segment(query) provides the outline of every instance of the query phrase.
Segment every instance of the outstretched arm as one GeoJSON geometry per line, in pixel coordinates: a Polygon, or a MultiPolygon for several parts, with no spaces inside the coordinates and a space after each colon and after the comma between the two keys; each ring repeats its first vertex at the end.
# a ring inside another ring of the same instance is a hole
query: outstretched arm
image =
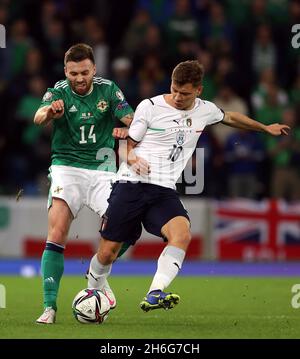
{"type": "Polygon", "coordinates": [[[290,128],[289,126],[276,123],[268,125],[265,125],[246,116],[240,113],[236,112],[225,112],[225,116],[222,123],[232,127],[241,129],[265,132],[274,136],[284,135],[288,135],[290,128]]]}

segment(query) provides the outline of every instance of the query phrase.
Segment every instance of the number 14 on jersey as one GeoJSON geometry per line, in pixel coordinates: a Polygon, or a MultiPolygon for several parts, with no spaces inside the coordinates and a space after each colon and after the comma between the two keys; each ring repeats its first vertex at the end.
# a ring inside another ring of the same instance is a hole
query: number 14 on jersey
{"type": "Polygon", "coordinates": [[[86,138],[86,134],[88,130],[88,129],[85,128],[89,126],[82,126],[80,127],[81,135],[81,140],[80,138],[79,144],[87,144],[89,142],[96,143],[96,134],[94,132],[94,125],[91,125],[90,129],[89,127],[89,132],[87,137],[86,138]],[[90,140],[92,141],[89,141],[90,140]]]}

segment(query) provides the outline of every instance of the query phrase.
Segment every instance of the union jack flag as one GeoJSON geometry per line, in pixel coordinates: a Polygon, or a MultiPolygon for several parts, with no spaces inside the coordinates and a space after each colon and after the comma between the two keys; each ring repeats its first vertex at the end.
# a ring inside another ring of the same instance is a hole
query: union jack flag
{"type": "Polygon", "coordinates": [[[272,199],[263,201],[241,200],[214,202],[213,207],[213,216],[214,220],[213,235],[216,253],[218,259],[232,260],[240,259],[247,260],[267,259],[269,260],[300,259],[300,202],[289,204],[286,202],[272,199]]]}

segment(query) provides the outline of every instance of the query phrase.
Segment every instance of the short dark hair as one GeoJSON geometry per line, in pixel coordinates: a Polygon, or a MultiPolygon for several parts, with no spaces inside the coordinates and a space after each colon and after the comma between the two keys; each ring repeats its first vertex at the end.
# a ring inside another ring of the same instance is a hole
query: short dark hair
{"type": "Polygon", "coordinates": [[[177,65],[174,69],[172,73],[172,81],[181,86],[186,85],[184,84],[190,83],[195,87],[201,86],[204,74],[204,68],[202,64],[201,64],[196,60],[190,60],[188,61],[182,62],[177,65]]]}
{"type": "Polygon", "coordinates": [[[82,43],[79,43],[72,46],[71,46],[65,54],[64,62],[65,66],[67,62],[71,61],[75,62],[79,62],[84,60],[86,59],[90,59],[94,65],[95,61],[92,47],[86,44],[82,43]]]}

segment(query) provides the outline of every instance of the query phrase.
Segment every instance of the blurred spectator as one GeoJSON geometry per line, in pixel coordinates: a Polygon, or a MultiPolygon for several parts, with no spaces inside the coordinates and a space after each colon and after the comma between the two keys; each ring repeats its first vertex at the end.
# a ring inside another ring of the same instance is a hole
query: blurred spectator
{"type": "MultiPolygon", "coordinates": [[[[226,8],[229,20],[233,21],[233,22],[237,29],[238,29],[249,20],[250,7],[249,0],[240,0],[237,7],[237,5],[236,0],[226,0],[226,8]]],[[[255,1],[251,1],[252,4],[255,1]]]]}
{"type": "Polygon", "coordinates": [[[178,41],[177,48],[177,54],[172,56],[172,60],[170,60],[170,63],[174,65],[172,66],[175,67],[179,62],[186,61],[197,58],[197,53],[199,49],[199,47],[196,41],[190,38],[187,38],[183,37],[178,41]]]}
{"type": "Polygon", "coordinates": [[[159,27],[153,24],[151,24],[147,27],[143,41],[143,45],[136,50],[135,55],[134,62],[138,67],[142,65],[146,56],[150,55],[154,55],[160,58],[162,63],[166,62],[166,55],[164,50],[162,37],[161,32],[159,27]]]}
{"type": "Polygon", "coordinates": [[[217,90],[213,75],[214,64],[213,62],[214,60],[212,55],[211,52],[207,51],[201,49],[198,53],[197,57],[199,62],[203,65],[205,73],[204,72],[203,85],[203,90],[201,96],[204,100],[213,101],[216,95],[217,90]]]}
{"type": "MultiPolygon", "coordinates": [[[[37,76],[33,76],[35,77],[30,78],[28,82],[28,87],[29,91],[20,101],[17,107],[17,117],[33,125],[32,121],[35,113],[40,106],[41,98],[45,92],[47,86],[43,78],[37,76]]],[[[35,128],[39,128],[36,125],[35,128]]]]}
{"type": "Polygon", "coordinates": [[[42,76],[46,82],[48,79],[48,75],[45,71],[45,67],[43,63],[42,53],[38,48],[32,47],[27,53],[25,65],[24,69],[12,80],[12,84],[10,88],[10,93],[15,101],[18,101],[20,97],[25,95],[28,88],[28,82],[30,78],[37,76],[42,76]]]}
{"type": "MultiPolygon", "coordinates": [[[[266,93],[265,100],[263,104],[256,112],[255,117],[259,119],[259,121],[267,125],[275,122],[281,123],[283,108],[284,110],[284,105],[280,101],[279,91],[278,86],[274,84],[271,84],[266,87],[266,93]]],[[[264,136],[265,138],[268,136],[264,136]]]]}
{"type": "Polygon", "coordinates": [[[137,97],[133,107],[135,108],[141,101],[147,98],[150,98],[156,95],[157,94],[155,84],[155,82],[148,79],[149,80],[141,78],[138,82],[138,88],[137,97]]]}
{"type": "Polygon", "coordinates": [[[239,90],[239,89],[242,85],[243,80],[241,76],[239,76],[237,68],[234,65],[233,60],[231,57],[227,56],[223,56],[218,58],[216,65],[216,69],[214,75],[214,80],[216,84],[216,86],[220,87],[221,86],[229,83],[236,92],[240,91],[239,90]]]}
{"type": "Polygon", "coordinates": [[[220,54],[220,51],[224,51],[228,53],[232,47],[234,43],[234,36],[233,29],[226,17],[223,6],[219,2],[215,1],[210,1],[209,16],[202,31],[205,38],[205,42],[207,46],[207,48],[215,54],[220,54]]]}
{"type": "Polygon", "coordinates": [[[242,130],[238,130],[228,137],[225,144],[225,160],[227,164],[228,178],[228,195],[233,198],[242,197],[255,199],[262,189],[259,185],[258,178],[260,168],[259,167],[265,156],[264,148],[261,140],[257,133],[242,130]]]}
{"type": "Polygon", "coordinates": [[[149,54],[144,58],[144,62],[142,67],[139,69],[138,74],[138,78],[143,81],[147,81],[152,82],[155,84],[155,92],[158,93],[165,92],[169,85],[169,82],[163,69],[160,62],[160,58],[155,55],[149,54]]]}
{"type": "Polygon", "coordinates": [[[253,68],[258,76],[264,69],[268,68],[275,69],[277,59],[276,56],[276,50],[275,45],[272,40],[271,28],[267,25],[262,24],[257,27],[256,37],[254,41],[253,53],[252,58],[253,68]]]}
{"type": "Polygon", "coordinates": [[[99,25],[95,17],[90,16],[84,19],[84,37],[83,42],[88,43],[93,49],[95,58],[95,62],[97,70],[97,76],[106,77],[108,76],[109,68],[108,69],[109,57],[109,48],[106,42],[105,37],[105,32],[103,27],[99,25]]]}
{"type": "Polygon", "coordinates": [[[289,16],[290,14],[289,21],[285,27],[282,31],[282,35],[281,42],[286,45],[284,49],[283,58],[284,56],[285,61],[283,65],[284,66],[287,79],[286,84],[290,85],[294,82],[294,78],[300,74],[300,47],[296,48],[292,48],[290,40],[291,34],[291,29],[294,24],[300,24],[300,0],[291,0],[289,4],[289,16]]]}
{"type": "Polygon", "coordinates": [[[269,137],[267,141],[268,152],[272,161],[272,169],[271,192],[273,198],[281,198],[289,200],[300,200],[300,172],[299,168],[300,158],[300,129],[299,116],[297,119],[295,109],[289,108],[283,112],[282,123],[288,124],[292,129],[289,135],[290,136],[277,138],[278,137],[269,137]]]}
{"type": "Polygon", "coordinates": [[[5,26],[7,25],[8,19],[8,10],[6,6],[4,4],[0,3],[0,24],[4,25],[5,26]]]}
{"type": "Polygon", "coordinates": [[[254,91],[251,96],[251,102],[254,110],[257,111],[266,105],[267,97],[269,88],[275,87],[277,88],[276,99],[276,103],[282,106],[287,105],[288,101],[288,97],[285,91],[277,86],[277,82],[274,70],[270,68],[265,68],[261,73],[259,77],[259,81],[254,91]]]}
{"type": "Polygon", "coordinates": [[[293,86],[290,91],[290,99],[293,105],[300,105],[300,73],[299,73],[294,82],[293,86]]]}
{"type": "Polygon", "coordinates": [[[138,3],[138,8],[140,8],[146,10],[155,24],[159,25],[163,25],[164,24],[166,19],[170,17],[173,11],[174,5],[174,0],[153,1],[145,0],[139,0],[138,3]]]}
{"type": "MultiPolygon", "coordinates": [[[[242,99],[236,95],[231,86],[225,84],[220,87],[217,97],[213,101],[218,107],[225,111],[230,111],[239,112],[243,114],[248,115],[248,108],[246,102],[242,99]]],[[[221,144],[225,144],[229,135],[237,132],[237,129],[227,126],[213,126],[212,129],[213,133],[221,144]]]]}
{"type": "Polygon", "coordinates": [[[27,54],[30,49],[33,45],[33,41],[28,35],[28,27],[26,21],[22,19],[14,21],[11,26],[10,37],[8,38],[7,45],[5,52],[8,56],[9,60],[9,66],[8,70],[7,77],[11,79],[18,74],[24,69],[24,65],[26,61],[27,54]]]}
{"type": "MultiPolygon", "coordinates": [[[[28,191],[37,194],[41,185],[41,174],[45,173],[49,158],[49,127],[40,133],[32,132],[29,124],[32,108],[36,107],[32,83],[52,83],[64,77],[64,71],[61,59],[67,47],[79,41],[89,42],[94,48],[99,76],[106,76],[111,70],[113,79],[125,92],[129,102],[136,106],[143,98],[148,98],[160,92],[168,92],[170,84],[165,78],[175,63],[189,59],[199,59],[205,69],[202,99],[215,101],[223,110],[247,112],[250,105],[250,115],[263,123],[280,122],[290,101],[293,106],[299,106],[300,96],[300,50],[291,46],[291,26],[300,22],[300,0],[177,0],[152,1],[142,0],[127,2],[104,0],[93,0],[87,5],[84,0],[45,0],[39,2],[35,0],[0,0],[0,23],[6,25],[7,35],[7,48],[0,51],[0,102],[2,118],[9,121],[2,121],[0,137],[0,189],[6,193],[16,192],[15,185],[28,183],[28,191]]],[[[202,138],[211,162],[206,162],[206,171],[210,176],[204,180],[211,186],[204,195],[225,196],[226,186],[219,183],[219,177],[226,184],[226,172],[218,149],[223,147],[229,126],[213,126],[202,138]],[[215,133],[218,127],[220,134],[215,133]]],[[[268,181],[269,170],[268,162],[264,161],[262,177],[268,181]]],[[[272,157],[272,163],[279,163],[279,153],[272,157]]],[[[297,154],[286,145],[289,153],[293,151],[293,168],[297,154]]],[[[268,194],[266,185],[263,193],[258,193],[259,197],[268,194]]],[[[264,144],[267,139],[261,134],[264,144]]],[[[287,197],[294,198],[288,192],[287,197]]]]}
{"type": "Polygon", "coordinates": [[[168,47],[168,51],[171,56],[177,55],[178,51],[178,45],[181,39],[183,38],[198,42],[199,38],[199,25],[196,19],[192,14],[190,6],[191,4],[189,0],[176,0],[174,12],[168,20],[166,26],[166,43],[168,47]]]}
{"type": "Polygon", "coordinates": [[[130,104],[136,102],[136,92],[137,92],[135,79],[133,79],[132,68],[132,64],[130,60],[126,57],[120,57],[113,60],[111,67],[112,67],[112,80],[116,83],[119,88],[125,89],[126,98],[130,104]]]}
{"type": "MultiPolygon", "coordinates": [[[[219,198],[223,197],[226,193],[225,191],[226,189],[224,185],[225,178],[224,177],[224,165],[223,148],[214,135],[212,131],[212,126],[205,127],[205,131],[201,135],[197,144],[197,148],[204,148],[204,189],[200,196],[208,197],[219,198]]],[[[194,162],[197,158],[193,155],[193,163],[195,168],[194,162]]]]}
{"type": "Polygon", "coordinates": [[[148,29],[152,24],[148,13],[143,9],[137,9],[136,13],[130,24],[125,36],[123,43],[123,47],[124,51],[129,57],[133,58],[138,51],[143,45],[144,40],[148,29]]]}
{"type": "Polygon", "coordinates": [[[57,7],[55,1],[51,0],[45,0],[47,1],[43,1],[41,7],[41,12],[40,16],[41,20],[41,24],[43,25],[43,30],[46,31],[46,30],[52,21],[57,15],[57,7]]]}
{"type": "Polygon", "coordinates": [[[162,54],[163,46],[161,36],[160,28],[155,25],[150,25],[147,29],[145,35],[143,44],[142,49],[139,49],[139,53],[142,55],[141,50],[145,55],[150,53],[162,56],[164,55],[162,54]]]}
{"type": "Polygon", "coordinates": [[[55,79],[59,79],[64,73],[63,64],[61,63],[61,59],[64,55],[67,40],[66,42],[64,23],[62,19],[58,17],[55,17],[45,24],[44,29],[45,42],[44,46],[46,47],[49,54],[46,59],[48,68],[50,68],[55,77],[55,79]]]}

